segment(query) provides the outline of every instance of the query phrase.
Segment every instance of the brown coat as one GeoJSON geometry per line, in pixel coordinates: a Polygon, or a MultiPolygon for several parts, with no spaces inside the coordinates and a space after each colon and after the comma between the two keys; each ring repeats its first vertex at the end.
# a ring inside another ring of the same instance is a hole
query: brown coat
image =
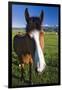
{"type": "Polygon", "coordinates": [[[40,43],[43,53],[44,51],[44,31],[41,31],[40,34],[40,38],[39,36],[40,42],[40,43]]]}

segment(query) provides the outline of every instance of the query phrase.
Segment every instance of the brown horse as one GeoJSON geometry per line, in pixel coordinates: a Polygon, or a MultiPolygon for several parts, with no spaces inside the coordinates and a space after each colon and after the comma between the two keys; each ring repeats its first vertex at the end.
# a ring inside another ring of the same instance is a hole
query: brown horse
{"type": "Polygon", "coordinates": [[[44,51],[44,33],[41,29],[42,22],[43,22],[44,13],[42,10],[39,17],[30,17],[29,12],[28,14],[28,9],[26,8],[25,12],[26,26],[26,35],[23,36],[19,35],[19,34],[14,37],[14,49],[16,53],[18,56],[20,62],[19,66],[21,67],[22,72],[22,76],[23,78],[23,74],[24,64],[29,64],[30,65],[29,69],[30,77],[29,76],[30,80],[31,83],[31,63],[32,65],[34,58],[36,50],[38,53],[37,52],[38,56],[39,60],[38,60],[37,64],[36,68],[37,66],[37,71],[40,72],[42,72],[44,70],[45,66],[45,62],[43,53],[44,51]]]}

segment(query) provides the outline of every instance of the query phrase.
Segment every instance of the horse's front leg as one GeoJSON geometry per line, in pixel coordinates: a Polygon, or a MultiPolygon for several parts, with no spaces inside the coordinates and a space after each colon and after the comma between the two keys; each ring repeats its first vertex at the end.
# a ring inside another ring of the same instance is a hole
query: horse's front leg
{"type": "Polygon", "coordinates": [[[24,73],[24,64],[19,64],[19,67],[21,71],[21,81],[23,81],[24,80],[25,82],[24,73]]]}

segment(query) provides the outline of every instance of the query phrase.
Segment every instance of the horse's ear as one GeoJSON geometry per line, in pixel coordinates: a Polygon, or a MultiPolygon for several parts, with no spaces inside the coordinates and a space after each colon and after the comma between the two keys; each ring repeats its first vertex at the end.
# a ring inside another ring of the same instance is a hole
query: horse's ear
{"type": "Polygon", "coordinates": [[[42,9],[40,16],[41,24],[43,21],[44,15],[44,11],[42,9]]]}
{"type": "Polygon", "coordinates": [[[28,8],[26,8],[25,11],[25,18],[27,22],[29,21],[29,17],[28,8]]]}

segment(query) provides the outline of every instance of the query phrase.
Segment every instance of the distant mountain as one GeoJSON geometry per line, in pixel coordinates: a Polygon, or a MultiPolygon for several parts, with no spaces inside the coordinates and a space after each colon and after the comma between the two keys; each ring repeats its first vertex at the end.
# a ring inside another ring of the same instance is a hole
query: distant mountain
{"type": "Polygon", "coordinates": [[[44,31],[48,32],[48,31],[52,32],[53,31],[58,32],[58,28],[59,30],[58,26],[43,26],[44,31]]]}
{"type": "Polygon", "coordinates": [[[25,27],[17,28],[14,27],[11,29],[16,30],[25,30],[25,27]]]}
{"type": "MultiPolygon", "coordinates": [[[[55,31],[53,32],[58,32],[59,27],[57,26],[43,26],[43,30],[46,32],[50,32],[55,31]]],[[[25,30],[25,27],[21,27],[23,28],[12,28],[12,30],[25,30]]]]}

